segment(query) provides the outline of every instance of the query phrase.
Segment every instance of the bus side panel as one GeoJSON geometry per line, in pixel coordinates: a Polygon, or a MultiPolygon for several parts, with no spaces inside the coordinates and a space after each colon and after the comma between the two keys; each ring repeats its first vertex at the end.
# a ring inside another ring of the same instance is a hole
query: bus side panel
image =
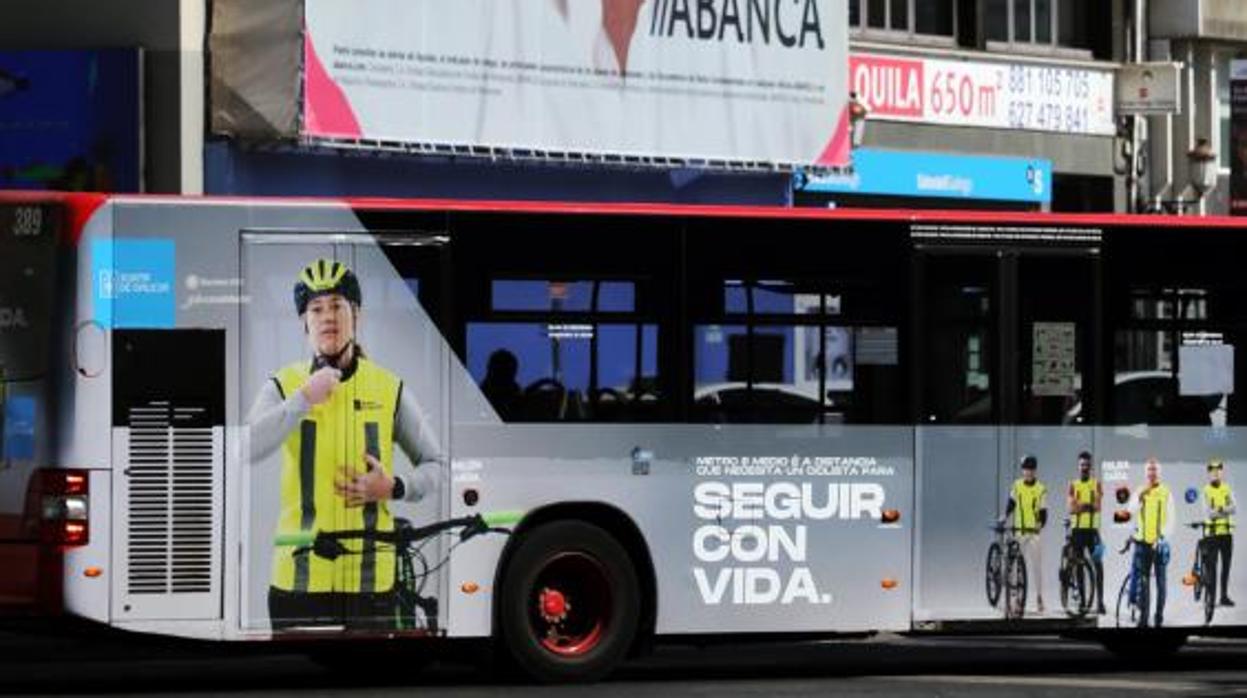
{"type": "MultiPolygon", "coordinates": [[[[1130,574],[1135,550],[1120,552],[1138,530],[1138,496],[1146,486],[1146,461],[1153,457],[1161,465],[1160,479],[1169,489],[1173,503],[1171,528],[1166,538],[1171,553],[1165,569],[1167,598],[1163,611],[1163,625],[1175,627],[1199,627],[1205,625],[1203,601],[1195,599],[1193,587],[1183,581],[1193,570],[1202,529],[1187,526],[1207,519],[1203,490],[1209,479],[1206,465],[1211,458],[1224,460],[1224,480],[1238,498],[1238,510],[1231,520],[1241,520],[1243,475],[1247,470],[1247,427],[1194,427],[1137,425],[1126,427],[1097,427],[1098,463],[1103,478],[1104,506],[1101,529],[1104,546],[1105,598],[1108,613],[1099,619],[1100,628],[1131,625],[1127,599],[1118,600],[1130,574]]],[[[1236,607],[1217,606],[1211,624],[1217,626],[1247,626],[1247,607],[1240,600],[1247,597],[1247,570],[1240,551],[1234,550],[1228,587],[1230,598],[1240,602],[1236,607]]],[[[1149,623],[1155,620],[1157,593],[1154,567],[1151,583],[1149,623]]],[[[1242,537],[1234,530],[1231,547],[1242,537]]],[[[1219,568],[1215,576],[1218,590],[1221,582],[1219,568]]]]}
{"type": "MultiPolygon", "coordinates": [[[[532,512],[561,503],[599,503],[619,510],[637,525],[652,557],[657,583],[658,634],[730,632],[840,632],[909,629],[912,486],[912,430],[906,427],[606,425],[541,425],[475,426],[455,425],[452,501],[454,515],[499,509],[532,512]],[[479,489],[480,506],[464,506],[463,491],[479,489]]],[[[490,596],[461,591],[468,582],[487,589],[494,579],[501,543],[477,544],[474,540],[451,556],[451,633],[474,637],[492,632],[490,596]]]]}

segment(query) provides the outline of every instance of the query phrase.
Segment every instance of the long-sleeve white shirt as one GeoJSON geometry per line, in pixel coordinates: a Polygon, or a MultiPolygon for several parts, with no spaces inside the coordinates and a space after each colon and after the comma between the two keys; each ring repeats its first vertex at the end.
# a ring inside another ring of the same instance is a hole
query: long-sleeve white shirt
{"type": "MultiPolygon", "coordinates": [[[[250,428],[250,450],[252,463],[258,463],[281,446],[312,408],[300,389],[284,399],[276,380],[268,380],[257,396],[248,414],[247,423],[250,428]]],[[[400,384],[398,405],[393,432],[395,440],[414,466],[446,462],[444,455],[426,416],[413,395],[400,384]]],[[[436,489],[439,467],[416,467],[413,473],[407,477],[393,476],[403,483],[404,501],[416,502],[436,489]]]]}

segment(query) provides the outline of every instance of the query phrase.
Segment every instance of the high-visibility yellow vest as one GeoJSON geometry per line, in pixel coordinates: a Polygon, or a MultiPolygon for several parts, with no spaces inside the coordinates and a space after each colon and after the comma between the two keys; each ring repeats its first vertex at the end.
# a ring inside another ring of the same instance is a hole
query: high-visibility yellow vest
{"type": "MultiPolygon", "coordinates": [[[[395,375],[361,357],[353,374],[341,382],[324,403],[313,406],[284,442],[278,533],[357,530],[393,531],[394,521],[387,501],[347,508],[345,499],[334,491],[334,481],[343,465],[360,474],[366,470],[365,450],[379,460],[387,476],[392,476],[393,429],[401,383],[395,375]]],[[[341,542],[350,552],[331,562],[308,551],[296,555],[293,547],[274,547],[272,585],[280,589],[297,592],[386,592],[394,587],[395,557],[392,544],[355,540],[341,542]]],[[[283,367],[275,377],[286,398],[304,386],[311,373],[311,363],[304,361],[283,367]]]]}
{"type": "Polygon", "coordinates": [[[1039,528],[1039,511],[1045,507],[1046,487],[1043,483],[1037,480],[1032,484],[1028,485],[1024,479],[1020,478],[1014,482],[1011,491],[1011,496],[1015,503],[1015,508],[1013,514],[1013,527],[1024,529],[1032,533],[1037,533],[1039,528]]]}
{"type": "MultiPolygon", "coordinates": [[[[1074,501],[1077,506],[1096,504],[1096,496],[1099,489],[1099,482],[1094,478],[1089,478],[1085,481],[1080,479],[1072,481],[1070,485],[1074,496],[1074,501]]],[[[1073,529],[1086,530],[1098,530],[1100,523],[1100,511],[1085,511],[1074,515],[1072,525],[1073,529]]]]}
{"type": "Polygon", "coordinates": [[[1136,533],[1136,540],[1152,545],[1160,538],[1167,523],[1168,509],[1171,494],[1169,488],[1162,483],[1152,489],[1143,491],[1136,533]]]}
{"type": "MultiPolygon", "coordinates": [[[[1221,482],[1219,486],[1214,486],[1210,483],[1205,485],[1203,491],[1207,506],[1212,509],[1229,507],[1231,489],[1225,482],[1221,482]]],[[[1207,535],[1229,535],[1233,529],[1233,524],[1228,515],[1220,515],[1215,518],[1211,517],[1205,522],[1208,524],[1207,535]]]]}

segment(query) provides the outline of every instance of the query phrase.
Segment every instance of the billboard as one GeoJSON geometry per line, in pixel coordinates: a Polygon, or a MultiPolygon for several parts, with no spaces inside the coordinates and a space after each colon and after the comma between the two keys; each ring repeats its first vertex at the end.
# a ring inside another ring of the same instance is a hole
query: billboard
{"type": "Polygon", "coordinates": [[[34,189],[72,191],[137,192],[142,190],[141,149],[141,71],[142,55],[140,49],[109,49],[101,50],[43,51],[0,51],[0,189],[34,189]]]}
{"type": "Polygon", "coordinates": [[[1111,70],[1036,63],[969,61],[854,53],[849,58],[850,89],[869,110],[870,119],[962,126],[1028,130],[1089,135],[1114,135],[1114,78],[1111,70]]]}
{"type": "Polygon", "coordinates": [[[451,4],[424,0],[371,0],[366,3],[307,0],[305,14],[302,134],[309,137],[487,148],[538,153],[570,153],[719,162],[840,165],[848,158],[846,0],[734,0],[718,3],[683,0],[538,0],[462,0],[451,4]]]}
{"type": "Polygon", "coordinates": [[[1247,60],[1233,60],[1231,64],[1230,84],[1231,124],[1230,140],[1231,144],[1230,215],[1247,215],[1247,60]]]}

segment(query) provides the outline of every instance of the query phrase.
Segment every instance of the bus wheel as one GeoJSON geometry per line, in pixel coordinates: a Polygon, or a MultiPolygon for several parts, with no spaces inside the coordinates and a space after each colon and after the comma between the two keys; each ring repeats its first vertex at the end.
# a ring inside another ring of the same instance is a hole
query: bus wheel
{"type": "Polygon", "coordinates": [[[629,555],[609,533],[588,523],[567,520],[545,524],[523,535],[505,571],[501,587],[499,614],[502,645],[519,669],[540,682],[593,681],[607,674],[627,655],[636,634],[640,607],[639,586],[629,555]]]}

